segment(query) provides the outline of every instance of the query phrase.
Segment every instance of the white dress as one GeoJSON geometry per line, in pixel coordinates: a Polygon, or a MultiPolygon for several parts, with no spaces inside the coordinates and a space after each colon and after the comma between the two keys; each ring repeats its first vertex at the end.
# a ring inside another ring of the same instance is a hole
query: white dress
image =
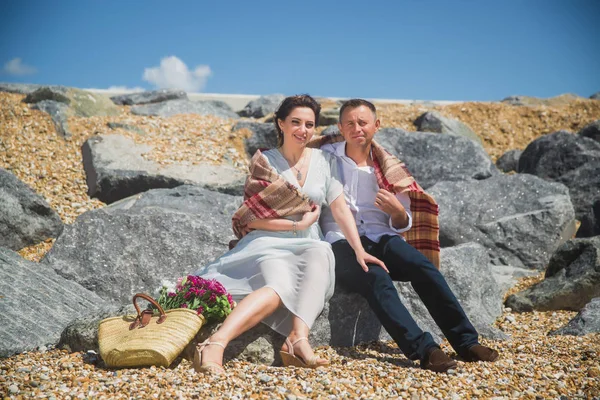
{"type": "MultiPolygon", "coordinates": [[[[235,300],[239,301],[252,292],[263,287],[270,287],[280,296],[283,305],[262,322],[286,337],[291,332],[293,315],[300,317],[310,328],[322,310],[326,301],[333,295],[334,285],[335,260],[330,244],[324,241],[318,221],[303,231],[298,230],[296,236],[290,231],[275,232],[260,230],[252,231],[239,241],[235,248],[193,274],[208,279],[216,279],[223,284],[235,300]]],[[[304,186],[300,188],[295,174],[278,149],[272,149],[263,153],[273,168],[290,183],[313,200],[317,204],[324,208],[343,193],[343,188],[336,176],[336,164],[331,161],[334,156],[313,148],[304,186]]],[[[301,220],[302,214],[286,217],[291,220],[301,220]]]]}

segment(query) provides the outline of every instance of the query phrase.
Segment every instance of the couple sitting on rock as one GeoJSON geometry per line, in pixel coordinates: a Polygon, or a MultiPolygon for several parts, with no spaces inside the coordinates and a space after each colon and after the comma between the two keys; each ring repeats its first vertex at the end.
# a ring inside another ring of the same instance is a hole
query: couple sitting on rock
{"type": "Polygon", "coordinates": [[[495,361],[499,353],[479,344],[477,333],[439,271],[438,206],[413,179],[401,162],[372,140],[380,125],[374,104],[362,99],[349,100],[341,106],[338,126],[342,135],[322,136],[311,140],[319,120],[320,105],[309,95],[287,97],[275,112],[274,122],[278,137],[278,147],[264,152],[258,151],[252,159],[246,184],[243,204],[233,216],[233,230],[240,240],[233,249],[195,273],[209,279],[218,279],[239,303],[213,336],[196,347],[193,366],[197,371],[212,374],[222,374],[223,351],[229,342],[261,321],[286,337],[280,353],[284,364],[312,368],[327,366],[330,362],[315,355],[307,339],[310,328],[333,293],[335,278],[345,288],[364,296],[384,327],[408,358],[420,361],[422,368],[443,372],[456,367],[456,362],[442,351],[430,334],[421,330],[400,300],[392,281],[409,281],[459,356],[466,361],[495,361]]]}

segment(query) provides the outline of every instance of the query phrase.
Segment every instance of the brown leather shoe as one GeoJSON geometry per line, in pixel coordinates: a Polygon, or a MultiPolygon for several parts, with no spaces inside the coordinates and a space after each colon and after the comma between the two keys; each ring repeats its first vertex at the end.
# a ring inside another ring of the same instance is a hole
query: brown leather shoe
{"type": "Polygon", "coordinates": [[[499,357],[499,353],[495,350],[485,346],[478,344],[472,346],[467,350],[466,354],[462,355],[463,359],[468,362],[475,362],[479,361],[492,362],[496,361],[499,357]]]}
{"type": "Polygon", "coordinates": [[[430,370],[438,373],[445,372],[451,369],[455,369],[457,365],[456,361],[452,359],[447,355],[438,347],[433,347],[428,350],[426,358],[421,362],[421,368],[430,370]]]}

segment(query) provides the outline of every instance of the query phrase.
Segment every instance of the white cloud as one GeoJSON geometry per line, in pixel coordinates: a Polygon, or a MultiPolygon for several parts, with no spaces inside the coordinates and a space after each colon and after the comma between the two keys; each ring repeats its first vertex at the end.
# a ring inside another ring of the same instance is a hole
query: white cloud
{"type": "Polygon", "coordinates": [[[22,59],[18,57],[5,63],[2,70],[5,74],[14,75],[29,75],[34,74],[37,72],[36,68],[27,65],[22,63],[22,59]]]}
{"type": "Polygon", "coordinates": [[[193,70],[189,70],[186,64],[176,56],[171,56],[162,59],[159,67],[145,68],[143,76],[144,80],[151,83],[157,88],[162,88],[179,89],[188,92],[199,92],[204,88],[208,78],[212,73],[209,65],[199,65],[193,70]]]}

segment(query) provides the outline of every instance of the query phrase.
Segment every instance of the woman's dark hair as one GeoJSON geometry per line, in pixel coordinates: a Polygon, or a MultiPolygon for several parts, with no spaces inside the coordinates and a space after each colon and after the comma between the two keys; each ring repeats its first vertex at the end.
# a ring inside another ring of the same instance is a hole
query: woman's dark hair
{"type": "Polygon", "coordinates": [[[277,144],[279,148],[283,143],[283,133],[279,127],[278,120],[285,120],[290,113],[296,108],[301,107],[306,107],[311,109],[315,115],[315,127],[318,126],[319,118],[321,107],[317,101],[308,94],[303,94],[299,95],[296,95],[285,98],[274,113],[274,123],[277,134],[277,144]]]}

